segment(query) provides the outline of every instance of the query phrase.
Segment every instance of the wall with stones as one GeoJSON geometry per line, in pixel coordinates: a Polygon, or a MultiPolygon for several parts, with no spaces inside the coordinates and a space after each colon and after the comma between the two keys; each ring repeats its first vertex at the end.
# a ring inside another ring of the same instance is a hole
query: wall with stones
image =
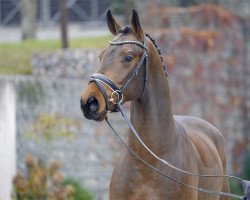
{"type": "MultiPolygon", "coordinates": [[[[122,148],[104,121],[99,123],[92,121],[86,120],[83,116],[80,110],[80,101],[81,93],[88,83],[89,76],[95,71],[98,66],[98,50],[88,50],[84,51],[78,50],[71,50],[52,53],[43,53],[34,55],[32,60],[33,70],[33,75],[27,76],[16,76],[0,77],[0,82],[8,82],[12,84],[16,98],[14,102],[16,108],[15,119],[17,129],[16,134],[17,170],[26,173],[24,159],[27,154],[31,154],[36,158],[48,163],[59,159],[62,163],[61,171],[68,177],[74,178],[79,181],[94,194],[95,198],[100,200],[108,198],[108,189],[114,162],[122,148]],[[29,134],[41,115],[60,117],[75,121],[69,128],[74,137],[67,138],[62,137],[52,141],[48,150],[48,143],[36,137],[31,137],[29,134]]],[[[125,136],[128,129],[118,114],[111,114],[110,119],[119,132],[125,136]]]]}

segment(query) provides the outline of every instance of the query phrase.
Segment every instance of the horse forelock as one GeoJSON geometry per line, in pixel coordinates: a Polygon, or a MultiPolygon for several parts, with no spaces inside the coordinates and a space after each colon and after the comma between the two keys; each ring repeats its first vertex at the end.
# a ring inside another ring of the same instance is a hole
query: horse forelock
{"type": "Polygon", "coordinates": [[[127,26],[120,28],[118,31],[118,33],[122,33],[123,35],[127,35],[134,32],[133,31],[133,30],[131,26],[127,26]]]}

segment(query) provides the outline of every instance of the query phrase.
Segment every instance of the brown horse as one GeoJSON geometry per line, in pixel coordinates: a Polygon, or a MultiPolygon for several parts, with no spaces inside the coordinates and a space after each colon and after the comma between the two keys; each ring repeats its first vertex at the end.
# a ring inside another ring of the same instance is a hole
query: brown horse
{"type": "MultiPolygon", "coordinates": [[[[219,175],[225,175],[226,169],[226,146],[225,141],[221,133],[213,126],[209,123],[201,119],[187,116],[173,116],[171,107],[170,94],[168,80],[164,72],[162,61],[155,44],[150,37],[146,37],[140,25],[138,14],[134,10],[132,15],[131,26],[122,28],[109,11],[107,15],[107,22],[110,32],[116,37],[109,43],[111,44],[100,53],[100,67],[97,75],[93,76],[89,84],[83,93],[81,99],[81,108],[86,118],[101,121],[106,117],[108,110],[112,111],[116,110],[115,102],[123,102],[131,101],[131,109],[130,120],[144,142],[156,155],[177,167],[186,171],[198,174],[219,175]]],[[[185,200],[221,200],[230,199],[229,197],[215,196],[210,194],[202,193],[179,184],[155,172],[136,159],[125,149],[116,164],[114,169],[110,186],[110,200],[168,200],[172,199],[185,200]]],[[[210,190],[228,192],[229,190],[227,178],[219,178],[191,176],[176,170],[163,164],[149,153],[131,133],[129,136],[128,145],[135,153],[148,163],[166,174],[189,185],[210,190]]]]}

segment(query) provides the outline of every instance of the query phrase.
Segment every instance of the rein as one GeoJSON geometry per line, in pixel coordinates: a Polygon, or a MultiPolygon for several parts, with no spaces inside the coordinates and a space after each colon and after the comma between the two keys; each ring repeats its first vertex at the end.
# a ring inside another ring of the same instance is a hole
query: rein
{"type": "MultiPolygon", "coordinates": [[[[248,186],[249,182],[235,176],[223,175],[206,175],[188,172],[179,168],[160,158],[153,152],[148,148],[139,135],[131,123],[129,119],[125,113],[121,105],[123,100],[123,93],[126,89],[133,78],[137,76],[145,60],[144,86],[142,94],[143,94],[145,87],[147,71],[148,64],[147,59],[147,54],[146,37],[143,43],[141,43],[138,41],[124,41],[116,42],[110,41],[110,45],[134,44],[142,48],[144,51],[139,61],[121,88],[116,85],[111,79],[106,76],[102,74],[93,74],[90,78],[90,82],[94,82],[100,90],[105,100],[106,104],[106,110],[109,110],[112,112],[118,112],[120,111],[128,126],[134,135],[137,139],[150,154],[160,162],[169,167],[175,170],[190,176],[206,177],[231,178],[235,179],[240,180],[243,186],[247,184],[246,189],[250,188],[248,186]],[[106,86],[112,90],[111,98],[109,99],[107,94],[102,84],[106,85],[106,86]],[[112,110],[108,109],[110,108],[110,103],[114,103],[114,109],[112,110]],[[117,95],[117,100],[116,102],[113,95],[117,95]]],[[[142,158],[133,151],[122,139],[112,126],[107,117],[105,119],[107,123],[123,145],[127,148],[132,155],[146,166],[156,172],[166,177],[179,184],[187,187],[196,191],[218,196],[222,196],[231,197],[243,200],[247,200],[250,195],[248,191],[244,189],[245,191],[243,196],[238,195],[230,193],[214,191],[189,185],[179,180],[172,177],[157,169],[148,163],[142,158]]],[[[151,41],[151,38],[147,33],[146,35],[151,41]]]]}
{"type": "MultiPolygon", "coordinates": [[[[115,130],[111,124],[108,120],[107,116],[105,119],[108,125],[118,138],[121,143],[127,148],[132,155],[146,166],[159,174],[164,175],[162,176],[166,177],[179,184],[202,193],[207,193],[216,196],[222,196],[231,197],[243,200],[247,200],[244,195],[242,196],[230,193],[222,192],[215,191],[202,188],[199,188],[185,183],[177,179],[170,176],[151,165],[142,158],[131,149],[123,140],[115,130]]],[[[121,104],[118,104],[121,113],[127,124],[132,131],[135,136],[139,141],[152,155],[156,156],[158,160],[162,162],[168,166],[182,172],[186,172],[184,170],[180,170],[172,165],[166,161],[157,157],[148,147],[144,144],[139,135],[131,123],[129,119],[125,113],[123,108],[122,108],[121,104]]],[[[229,177],[227,176],[221,176],[205,175],[201,175],[195,174],[196,175],[198,176],[213,177],[229,177]]],[[[188,174],[193,175],[195,175],[194,174],[190,173],[188,174]]]]}

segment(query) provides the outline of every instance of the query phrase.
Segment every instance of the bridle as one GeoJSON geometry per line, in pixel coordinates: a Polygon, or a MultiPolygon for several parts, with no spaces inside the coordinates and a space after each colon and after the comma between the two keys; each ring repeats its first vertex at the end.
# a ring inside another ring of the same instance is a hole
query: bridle
{"type": "Polygon", "coordinates": [[[121,104],[123,100],[123,94],[124,92],[127,88],[129,84],[138,74],[138,73],[142,67],[142,66],[145,61],[144,79],[144,83],[143,92],[145,88],[146,79],[147,57],[147,49],[146,42],[140,43],[142,42],[136,41],[128,40],[126,41],[120,41],[116,42],[110,41],[110,45],[134,44],[142,48],[144,51],[140,59],[132,71],[127,79],[122,86],[123,87],[118,87],[111,79],[106,76],[102,74],[93,74],[90,78],[90,82],[94,82],[97,85],[101,92],[103,97],[104,97],[106,106],[105,107],[107,111],[115,112],[119,112],[118,105],[119,104],[121,104]],[[106,85],[112,92],[112,93],[109,99],[108,96],[102,84],[106,85]],[[110,110],[110,103],[114,103],[114,109],[110,110]],[[117,100],[116,102],[114,96],[116,95],[117,96],[117,100]]]}
{"type": "MultiPolygon", "coordinates": [[[[160,162],[169,167],[177,171],[185,174],[191,176],[205,177],[209,178],[210,177],[231,178],[236,179],[241,181],[242,183],[247,181],[235,176],[225,175],[208,175],[192,173],[179,168],[160,158],[156,154],[150,150],[142,140],[140,136],[135,129],[131,123],[124,110],[122,106],[123,96],[124,91],[126,90],[129,84],[138,74],[138,73],[145,62],[144,77],[144,86],[142,95],[144,91],[147,78],[148,58],[147,60],[148,53],[147,55],[147,45],[146,38],[149,36],[146,33],[143,43],[137,41],[133,41],[129,40],[116,42],[110,41],[110,45],[115,45],[134,44],[142,48],[144,51],[140,59],[130,74],[128,78],[120,88],[111,79],[106,76],[102,74],[93,74],[90,78],[90,82],[94,82],[97,86],[102,94],[105,100],[106,108],[107,111],[116,112],[120,111],[122,115],[130,129],[137,139],[150,154],[160,162]],[[103,85],[105,85],[112,90],[112,94],[109,98],[103,85]],[[114,104],[114,109],[110,110],[110,103],[114,104]],[[117,95],[117,100],[115,100],[114,95],[117,95]]],[[[115,130],[111,124],[106,117],[106,121],[107,123],[123,145],[125,146],[132,155],[146,166],[156,172],[166,177],[179,184],[199,192],[207,193],[212,195],[221,196],[231,197],[244,200],[247,200],[248,194],[246,193],[242,196],[230,193],[214,191],[202,188],[200,188],[187,184],[164,173],[148,163],[131,149],[123,140],[115,130]]]]}

